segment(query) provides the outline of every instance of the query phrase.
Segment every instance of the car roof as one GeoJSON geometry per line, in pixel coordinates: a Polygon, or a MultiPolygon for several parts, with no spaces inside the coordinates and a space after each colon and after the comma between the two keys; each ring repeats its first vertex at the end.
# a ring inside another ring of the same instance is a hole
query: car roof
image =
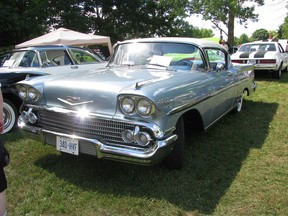
{"type": "Polygon", "coordinates": [[[186,43],[200,46],[201,47],[206,47],[223,48],[224,47],[219,44],[208,40],[197,38],[178,37],[160,37],[158,38],[149,38],[133,39],[120,42],[116,43],[118,44],[131,43],[152,42],[161,42],[180,43],[186,43]]]}
{"type": "Polygon", "coordinates": [[[255,41],[251,42],[241,44],[243,45],[247,45],[252,44],[250,45],[257,44],[278,44],[278,42],[272,41],[255,41]]]}
{"type": "Polygon", "coordinates": [[[79,47],[75,47],[64,45],[60,44],[62,45],[49,45],[33,46],[27,47],[15,49],[13,51],[29,50],[48,50],[57,49],[57,50],[61,49],[65,50],[66,49],[72,48],[83,49],[79,47]]]}

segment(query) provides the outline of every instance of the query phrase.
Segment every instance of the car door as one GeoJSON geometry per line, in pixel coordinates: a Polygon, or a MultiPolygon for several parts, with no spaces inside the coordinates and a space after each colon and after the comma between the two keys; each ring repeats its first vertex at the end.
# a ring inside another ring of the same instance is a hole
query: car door
{"type": "Polygon", "coordinates": [[[237,78],[236,74],[229,71],[228,68],[228,54],[222,50],[211,49],[207,50],[206,48],[206,52],[208,56],[210,67],[210,71],[209,71],[211,78],[211,94],[213,106],[213,110],[211,118],[211,123],[212,123],[231,110],[237,99],[237,78]]]}
{"type": "Polygon", "coordinates": [[[288,53],[284,51],[284,50],[282,46],[279,42],[278,44],[278,47],[280,56],[283,62],[282,68],[286,68],[288,65],[288,53]]]}

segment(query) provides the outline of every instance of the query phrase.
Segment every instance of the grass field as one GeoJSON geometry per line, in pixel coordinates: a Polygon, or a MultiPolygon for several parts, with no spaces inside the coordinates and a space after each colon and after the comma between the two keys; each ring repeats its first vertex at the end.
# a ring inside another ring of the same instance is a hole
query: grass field
{"type": "Polygon", "coordinates": [[[288,77],[288,73],[284,73],[280,81],[267,76],[260,76],[256,79],[258,86],[257,91],[250,97],[245,98],[243,111],[238,114],[229,114],[218,124],[206,133],[201,133],[186,141],[186,156],[185,167],[181,170],[168,170],[161,166],[145,167],[104,160],[98,160],[93,157],[85,156],[77,157],[66,155],[62,155],[51,146],[47,146],[23,136],[17,131],[4,135],[7,147],[11,155],[11,163],[5,169],[9,185],[7,190],[8,202],[8,215],[14,216],[23,215],[33,216],[50,215],[121,216],[134,216],[217,215],[233,216],[238,215],[288,215],[288,77]]]}

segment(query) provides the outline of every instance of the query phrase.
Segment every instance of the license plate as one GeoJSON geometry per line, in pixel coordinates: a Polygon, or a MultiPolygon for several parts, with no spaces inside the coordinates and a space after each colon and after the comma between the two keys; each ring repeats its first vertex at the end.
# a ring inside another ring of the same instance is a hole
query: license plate
{"type": "Polygon", "coordinates": [[[78,140],[70,138],[58,136],[56,138],[56,149],[59,151],[75,155],[79,155],[79,144],[78,140]]]}
{"type": "Polygon", "coordinates": [[[252,64],[256,64],[256,60],[249,60],[248,63],[252,64]]]}

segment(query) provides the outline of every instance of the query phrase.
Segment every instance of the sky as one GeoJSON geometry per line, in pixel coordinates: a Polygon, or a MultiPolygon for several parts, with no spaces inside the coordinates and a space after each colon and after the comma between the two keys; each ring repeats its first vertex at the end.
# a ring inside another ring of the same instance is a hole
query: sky
{"type": "MultiPolygon", "coordinates": [[[[235,37],[240,37],[241,34],[245,33],[250,37],[255,30],[263,28],[268,30],[278,30],[280,25],[284,23],[285,16],[288,16],[288,8],[285,7],[288,5],[288,0],[265,0],[264,5],[259,7],[255,7],[255,13],[260,15],[258,17],[258,22],[253,23],[255,22],[249,21],[246,29],[244,26],[242,26],[236,19],[234,33],[235,37]]],[[[220,30],[212,28],[214,25],[209,21],[202,20],[201,15],[192,15],[188,20],[190,24],[199,28],[203,28],[212,29],[215,36],[220,36],[220,30]]],[[[228,32],[222,23],[221,27],[227,32],[228,32]]],[[[223,38],[227,40],[227,37],[223,32],[223,38]]]]}

